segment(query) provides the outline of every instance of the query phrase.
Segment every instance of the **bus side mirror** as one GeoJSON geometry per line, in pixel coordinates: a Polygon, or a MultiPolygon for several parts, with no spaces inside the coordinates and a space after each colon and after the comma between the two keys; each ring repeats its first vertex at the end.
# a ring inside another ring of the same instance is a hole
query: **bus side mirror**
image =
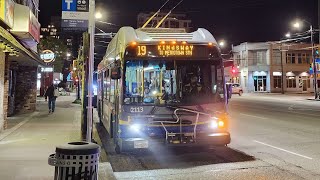
{"type": "Polygon", "coordinates": [[[111,79],[120,79],[121,77],[121,72],[120,67],[115,67],[111,69],[111,79]]]}

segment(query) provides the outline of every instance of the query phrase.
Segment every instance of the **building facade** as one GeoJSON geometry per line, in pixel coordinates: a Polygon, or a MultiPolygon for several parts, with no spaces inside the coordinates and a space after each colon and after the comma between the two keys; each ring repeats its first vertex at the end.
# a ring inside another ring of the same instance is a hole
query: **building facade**
{"type": "MultiPolygon", "coordinates": [[[[235,83],[240,83],[245,92],[273,92],[278,93],[283,91],[286,92],[314,92],[313,79],[313,75],[309,73],[310,62],[312,64],[312,53],[310,44],[278,44],[275,42],[270,42],[250,43],[246,42],[232,47],[233,56],[236,72],[232,74],[231,81],[235,83]]],[[[318,78],[318,83],[320,79],[318,78]]]]}
{"type": "MultiPolygon", "coordinates": [[[[182,28],[186,29],[187,32],[190,32],[192,29],[191,20],[187,18],[187,15],[182,13],[171,13],[164,21],[161,25],[160,27],[163,28],[182,28]]],[[[137,25],[138,28],[143,26],[146,21],[155,13],[153,12],[149,13],[140,13],[138,14],[137,25]]],[[[155,17],[154,17],[148,25],[147,27],[154,27],[160,22],[162,18],[166,16],[167,13],[160,13],[155,17]]]]}
{"type": "Polygon", "coordinates": [[[39,4],[39,0],[18,0],[15,2],[11,0],[4,0],[5,5],[0,7],[1,12],[6,12],[6,17],[0,17],[0,132],[7,128],[8,118],[6,117],[20,113],[33,112],[36,108],[36,92],[37,74],[39,65],[44,65],[39,56],[37,50],[37,44],[39,43],[40,35],[40,25],[38,21],[39,4]]]}

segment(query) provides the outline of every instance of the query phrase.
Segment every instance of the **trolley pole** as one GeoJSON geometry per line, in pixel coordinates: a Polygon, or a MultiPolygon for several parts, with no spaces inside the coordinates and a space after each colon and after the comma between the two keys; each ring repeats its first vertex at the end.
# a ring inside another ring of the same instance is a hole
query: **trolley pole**
{"type": "Polygon", "coordinates": [[[94,44],[95,24],[95,19],[94,15],[95,9],[95,0],[90,0],[89,9],[89,29],[88,29],[90,37],[90,48],[89,53],[88,72],[88,92],[87,99],[88,97],[87,116],[87,130],[86,141],[91,142],[92,140],[92,136],[93,116],[93,109],[92,105],[93,99],[93,80],[94,52],[94,44]]]}

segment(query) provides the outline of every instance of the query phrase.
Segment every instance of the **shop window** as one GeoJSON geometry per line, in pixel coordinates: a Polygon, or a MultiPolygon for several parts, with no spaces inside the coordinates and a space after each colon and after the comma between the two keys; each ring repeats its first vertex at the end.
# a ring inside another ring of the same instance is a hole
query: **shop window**
{"type": "Polygon", "coordinates": [[[282,86],[281,76],[273,76],[274,86],[274,88],[281,88],[282,86]]]}
{"type": "Polygon", "coordinates": [[[296,77],[294,76],[288,76],[286,77],[287,83],[287,88],[296,88],[296,77]]]}

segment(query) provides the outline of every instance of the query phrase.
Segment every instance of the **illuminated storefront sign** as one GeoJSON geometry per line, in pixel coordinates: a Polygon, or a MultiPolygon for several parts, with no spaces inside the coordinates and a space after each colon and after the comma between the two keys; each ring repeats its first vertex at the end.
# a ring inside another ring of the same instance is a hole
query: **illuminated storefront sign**
{"type": "Polygon", "coordinates": [[[54,61],[55,59],[55,54],[50,50],[45,50],[41,53],[43,54],[40,54],[40,58],[46,63],[50,63],[54,61]]]}
{"type": "Polygon", "coordinates": [[[53,68],[49,67],[51,68],[41,68],[41,72],[53,72],[53,68]]]}

